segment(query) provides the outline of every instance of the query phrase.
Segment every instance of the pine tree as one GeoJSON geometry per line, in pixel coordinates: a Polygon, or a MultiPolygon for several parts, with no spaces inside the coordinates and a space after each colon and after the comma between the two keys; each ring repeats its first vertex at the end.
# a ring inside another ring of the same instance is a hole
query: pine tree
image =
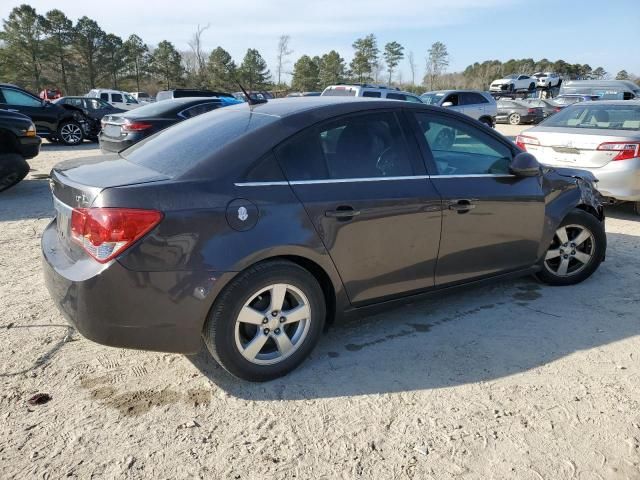
{"type": "Polygon", "coordinates": [[[215,90],[219,90],[228,91],[237,89],[236,75],[237,68],[230,54],[219,46],[212,51],[209,57],[207,66],[209,87],[215,90]]]}
{"type": "Polygon", "coordinates": [[[319,63],[319,87],[323,89],[330,85],[342,83],[345,81],[346,73],[346,68],[344,59],[339,54],[337,51],[333,50],[322,56],[319,63]]]}
{"type": "Polygon", "coordinates": [[[249,91],[262,90],[267,88],[271,74],[264,59],[256,49],[248,49],[238,71],[243,87],[249,91]]]}
{"type": "Polygon", "coordinates": [[[392,75],[395,69],[399,64],[404,57],[404,47],[396,41],[386,43],[383,55],[385,62],[387,66],[387,70],[389,74],[388,81],[389,86],[392,81],[392,75]]]}
{"type": "Polygon", "coordinates": [[[292,89],[303,92],[306,91],[316,91],[319,87],[319,64],[320,59],[317,57],[313,59],[307,55],[304,55],[298,59],[294,65],[292,80],[292,89]]]}

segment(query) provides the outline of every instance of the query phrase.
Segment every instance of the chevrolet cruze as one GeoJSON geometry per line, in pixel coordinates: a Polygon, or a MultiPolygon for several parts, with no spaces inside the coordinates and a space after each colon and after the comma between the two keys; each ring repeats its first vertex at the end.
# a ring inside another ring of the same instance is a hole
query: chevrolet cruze
{"type": "Polygon", "coordinates": [[[204,340],[210,352],[225,369],[244,380],[263,381],[284,375],[300,364],[318,342],[324,327],[347,315],[368,312],[385,305],[488,280],[532,274],[551,285],[571,285],[590,277],[606,255],[603,209],[590,172],[561,168],[541,168],[535,159],[493,130],[466,116],[437,107],[384,100],[313,97],[277,100],[255,106],[244,104],[216,110],[173,126],[112,157],[104,156],[59,165],[50,174],[56,216],[43,233],[42,248],[47,288],[63,313],[84,337],[106,345],[195,354],[204,340]]]}

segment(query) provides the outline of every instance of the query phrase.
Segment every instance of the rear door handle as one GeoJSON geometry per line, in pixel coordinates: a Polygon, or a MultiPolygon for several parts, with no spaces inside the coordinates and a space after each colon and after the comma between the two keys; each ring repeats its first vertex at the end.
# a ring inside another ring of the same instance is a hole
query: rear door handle
{"type": "Polygon", "coordinates": [[[453,200],[449,202],[448,209],[456,211],[459,213],[465,213],[476,207],[474,200],[468,199],[460,199],[458,200],[453,200]]]}
{"type": "Polygon", "coordinates": [[[328,217],[340,219],[349,219],[355,216],[360,215],[361,212],[358,210],[356,210],[349,206],[340,206],[333,210],[329,210],[325,212],[325,216],[328,217]]]}

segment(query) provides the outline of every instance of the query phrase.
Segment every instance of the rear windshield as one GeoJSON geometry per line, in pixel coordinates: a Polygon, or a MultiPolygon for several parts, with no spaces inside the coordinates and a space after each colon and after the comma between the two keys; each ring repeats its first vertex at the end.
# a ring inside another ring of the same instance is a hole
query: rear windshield
{"type": "Polygon", "coordinates": [[[277,121],[278,117],[252,112],[246,106],[242,105],[237,107],[229,107],[212,111],[177,124],[145,139],[122,152],[121,156],[131,162],[147,167],[171,177],[175,177],[183,174],[228,144],[247,133],[277,121]]]}
{"type": "Polygon", "coordinates": [[[582,128],[614,130],[633,130],[640,131],[640,105],[604,105],[598,102],[585,102],[568,107],[555,114],[542,123],[541,125],[547,127],[582,128]]]}
{"type": "Polygon", "coordinates": [[[168,101],[153,103],[128,111],[125,116],[128,118],[140,118],[161,116],[181,107],[186,109],[189,103],[177,102],[172,100],[168,101]]]}

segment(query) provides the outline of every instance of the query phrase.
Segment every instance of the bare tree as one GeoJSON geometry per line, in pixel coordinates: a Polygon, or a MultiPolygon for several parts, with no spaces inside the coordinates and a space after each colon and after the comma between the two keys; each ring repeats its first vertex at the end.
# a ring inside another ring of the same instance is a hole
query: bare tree
{"type": "Polygon", "coordinates": [[[415,77],[416,67],[413,50],[412,52],[411,50],[408,55],[408,59],[411,75],[411,85],[415,85],[415,77]]]}
{"type": "Polygon", "coordinates": [[[279,37],[277,59],[276,75],[277,77],[277,84],[280,85],[281,81],[281,77],[284,72],[284,68],[287,63],[289,63],[287,57],[291,55],[294,51],[289,48],[290,36],[288,35],[283,35],[279,37]]]}
{"type": "Polygon", "coordinates": [[[207,26],[200,27],[200,25],[197,26],[197,29],[192,38],[188,43],[193,53],[195,65],[196,72],[195,73],[199,75],[205,71],[206,65],[207,56],[202,47],[202,36],[203,32],[210,28],[210,24],[205,25],[207,26]]]}

